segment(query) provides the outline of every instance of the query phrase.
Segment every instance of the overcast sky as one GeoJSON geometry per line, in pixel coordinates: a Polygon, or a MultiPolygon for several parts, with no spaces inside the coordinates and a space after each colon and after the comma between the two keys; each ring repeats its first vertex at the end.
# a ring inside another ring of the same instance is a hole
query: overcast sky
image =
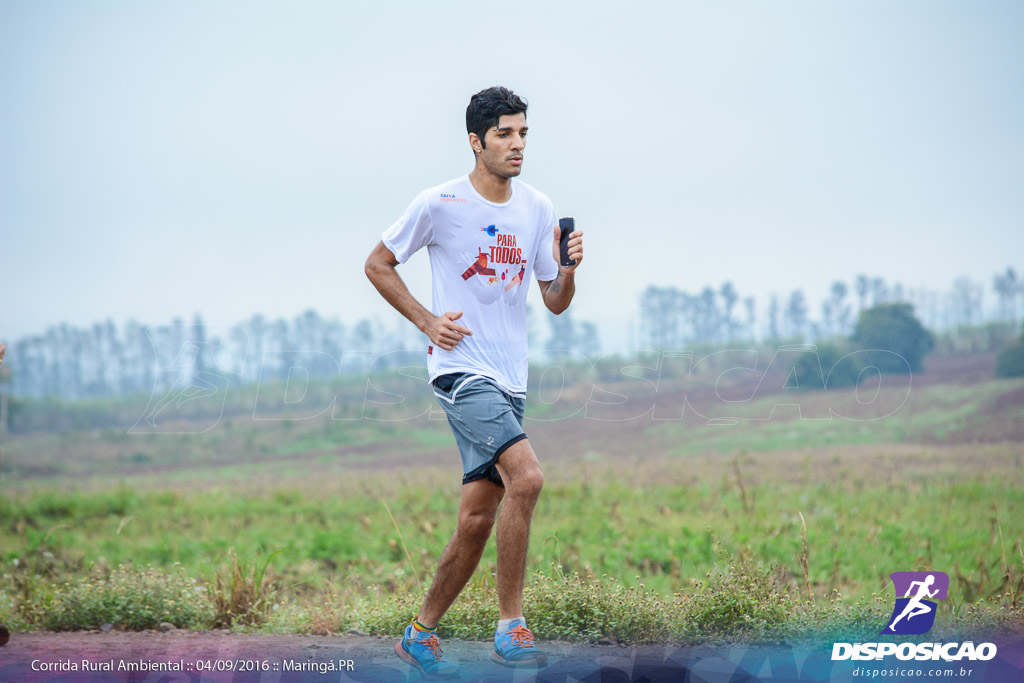
{"type": "MultiPolygon", "coordinates": [[[[817,303],[833,281],[864,273],[944,292],[959,274],[981,281],[993,306],[992,275],[1010,265],[1024,271],[1024,7],[1018,2],[568,2],[529,3],[281,2],[0,2],[0,340],[9,342],[63,320],[82,326],[108,318],[159,324],[200,312],[209,324],[232,324],[257,313],[290,318],[308,308],[348,322],[367,316],[389,320],[388,309],[361,272],[366,254],[417,192],[471,170],[463,113],[471,93],[494,84],[507,84],[529,100],[530,137],[521,178],[551,196],[559,215],[574,215],[586,234],[574,313],[599,323],[607,345],[623,344],[642,289],[651,283],[692,291],[731,280],[742,296],[805,290],[818,317],[817,303]]],[[[399,270],[429,306],[429,266],[424,252],[399,270]]]]}

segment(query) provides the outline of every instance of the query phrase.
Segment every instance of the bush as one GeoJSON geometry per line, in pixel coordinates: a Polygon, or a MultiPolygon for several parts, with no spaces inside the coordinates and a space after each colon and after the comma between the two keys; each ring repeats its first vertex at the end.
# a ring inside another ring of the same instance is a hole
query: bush
{"type": "Polygon", "coordinates": [[[802,353],[791,369],[791,376],[795,377],[797,388],[803,390],[818,390],[854,386],[858,383],[864,364],[860,353],[848,353],[835,344],[824,343],[817,346],[816,353],[802,353]]]}
{"type": "MultiPolygon", "coordinates": [[[[477,572],[438,625],[438,636],[445,638],[482,639],[493,635],[498,616],[497,595],[489,576],[481,572],[477,572]]],[[[388,594],[384,599],[364,600],[354,608],[350,616],[354,625],[371,634],[394,636],[401,634],[409,623],[416,617],[424,599],[424,593],[417,591],[402,591],[388,594]]],[[[531,614],[528,606],[526,617],[532,627],[531,614]]]]}
{"type": "Polygon", "coordinates": [[[712,636],[734,636],[738,635],[763,637],[775,631],[786,621],[795,601],[788,595],[788,578],[778,569],[752,560],[744,553],[738,558],[730,558],[719,552],[724,561],[716,565],[697,586],[695,594],[680,601],[680,634],[683,639],[697,639],[712,636]]]}
{"type": "Polygon", "coordinates": [[[595,642],[602,638],[610,638],[618,642],[639,643],[652,643],[663,642],[669,637],[671,605],[654,593],[646,590],[643,584],[628,588],[604,576],[603,580],[581,577],[577,572],[567,576],[558,571],[554,577],[538,574],[524,592],[524,604],[529,612],[528,619],[532,631],[544,638],[595,642]]]}
{"type": "Polygon", "coordinates": [[[935,336],[923,327],[914,314],[912,305],[906,303],[881,304],[861,312],[851,342],[857,348],[863,350],[869,355],[865,360],[865,364],[875,366],[882,374],[902,374],[920,371],[924,358],[935,346],[935,336]]]}
{"type": "Polygon", "coordinates": [[[1002,350],[998,355],[996,361],[995,376],[1003,378],[1024,376],[1024,334],[1015,343],[1002,350]]]}
{"type": "MultiPolygon", "coordinates": [[[[531,629],[538,638],[590,642],[607,637],[620,642],[639,643],[663,642],[669,636],[671,605],[642,585],[628,589],[614,580],[582,577],[577,573],[566,575],[556,568],[553,577],[537,572],[525,588],[523,600],[525,616],[531,629]]],[[[493,636],[499,613],[495,588],[488,580],[475,580],[459,597],[438,626],[439,636],[469,639],[485,639],[493,636]]],[[[398,636],[418,613],[423,596],[413,592],[390,596],[382,600],[363,603],[352,616],[357,625],[371,634],[398,636]]]]}
{"type": "Polygon", "coordinates": [[[785,623],[779,625],[773,632],[773,639],[816,641],[846,641],[869,640],[876,635],[890,613],[891,605],[888,600],[876,596],[873,600],[845,603],[834,596],[829,601],[803,602],[794,604],[785,623]]]}
{"type": "Polygon", "coordinates": [[[169,572],[154,569],[150,566],[141,569],[130,565],[122,565],[107,572],[96,569],[84,580],[71,582],[55,588],[52,599],[46,604],[38,606],[36,621],[42,629],[54,631],[98,629],[107,624],[126,630],[155,629],[162,622],[169,622],[180,628],[200,628],[208,625],[212,616],[212,610],[202,585],[186,576],[180,566],[169,572]]]}
{"type": "MultiPolygon", "coordinates": [[[[417,615],[424,596],[415,592],[390,593],[384,599],[367,600],[356,606],[352,614],[353,625],[373,635],[398,636],[417,615]]],[[[451,616],[458,608],[459,604],[467,598],[468,589],[456,602],[438,628],[441,637],[454,635],[446,630],[451,616]]]]}
{"type": "Polygon", "coordinates": [[[207,588],[210,601],[213,606],[213,626],[218,627],[230,627],[235,624],[254,625],[262,623],[266,618],[270,610],[277,592],[266,573],[270,561],[277,552],[273,553],[260,565],[256,559],[252,561],[251,568],[247,569],[244,563],[240,563],[236,552],[233,548],[229,551],[230,565],[221,569],[207,588]]]}
{"type": "MultiPolygon", "coordinates": [[[[830,599],[802,600],[790,590],[790,581],[783,569],[752,560],[746,553],[735,558],[719,550],[720,561],[692,591],[665,598],[643,586],[625,587],[614,579],[566,575],[556,568],[550,576],[539,573],[532,576],[523,595],[527,620],[538,639],[593,642],[606,637],[623,644],[720,641],[753,642],[852,640],[869,638],[883,627],[892,605],[887,595],[845,604],[835,593],[830,599]]],[[[0,587],[0,615],[15,618],[7,624],[19,632],[33,626],[47,630],[95,629],[107,624],[124,629],[156,628],[164,620],[183,628],[205,628],[214,622],[214,608],[205,598],[207,592],[199,583],[186,577],[179,566],[171,572],[122,566],[106,573],[95,568],[87,579],[35,592],[29,618],[20,617],[19,598],[0,587]]],[[[330,590],[317,605],[284,604],[260,625],[240,618],[233,625],[248,631],[280,633],[336,633],[355,625],[373,634],[399,636],[419,609],[424,594],[418,591],[393,593],[382,599],[347,602],[330,590]]],[[[479,572],[438,626],[442,638],[491,639],[498,616],[497,597],[490,575],[479,572]]],[[[995,602],[960,607],[951,624],[936,624],[937,633],[1019,634],[1024,613],[1020,605],[995,602]]]]}

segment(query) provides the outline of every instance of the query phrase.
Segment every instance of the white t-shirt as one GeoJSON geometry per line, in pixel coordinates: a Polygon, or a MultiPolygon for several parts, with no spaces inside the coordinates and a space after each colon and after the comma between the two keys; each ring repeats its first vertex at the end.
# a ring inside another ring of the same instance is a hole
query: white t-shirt
{"type": "Polygon", "coordinates": [[[427,349],[430,380],[450,372],[465,372],[487,376],[509,393],[524,394],[527,386],[527,351],[526,302],[532,273],[541,281],[555,280],[559,269],[552,252],[553,229],[558,223],[550,200],[543,194],[515,178],[511,182],[511,197],[505,204],[488,201],[477,192],[466,175],[420,193],[409,206],[404,215],[383,234],[382,241],[401,264],[426,245],[430,257],[432,277],[432,313],[464,312],[458,323],[471,330],[450,352],[432,345],[427,349]]]}

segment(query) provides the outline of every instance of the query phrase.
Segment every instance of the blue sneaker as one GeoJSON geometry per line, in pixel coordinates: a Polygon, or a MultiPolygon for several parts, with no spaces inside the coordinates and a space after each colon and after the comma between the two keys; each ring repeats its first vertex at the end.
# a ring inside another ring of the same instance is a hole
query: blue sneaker
{"type": "Polygon", "coordinates": [[[538,668],[547,665],[547,659],[546,654],[535,647],[533,635],[523,620],[515,620],[505,632],[498,631],[495,635],[495,646],[491,656],[492,660],[502,665],[517,668],[538,668]]]}
{"type": "Polygon", "coordinates": [[[402,640],[394,646],[396,654],[407,663],[420,670],[424,676],[444,678],[453,677],[457,675],[459,669],[458,665],[446,659],[438,638],[435,632],[421,632],[417,630],[410,624],[406,629],[402,640]]]}

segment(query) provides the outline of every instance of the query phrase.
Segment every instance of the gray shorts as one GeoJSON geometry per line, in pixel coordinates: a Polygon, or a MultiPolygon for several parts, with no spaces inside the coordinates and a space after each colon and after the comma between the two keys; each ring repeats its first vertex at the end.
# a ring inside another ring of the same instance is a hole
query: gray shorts
{"type": "Polygon", "coordinates": [[[478,374],[452,373],[437,377],[433,382],[434,393],[445,412],[459,449],[464,471],[463,484],[485,478],[499,485],[504,486],[495,464],[502,453],[510,446],[526,437],[522,426],[525,406],[525,397],[504,392],[492,379],[478,374]]]}

